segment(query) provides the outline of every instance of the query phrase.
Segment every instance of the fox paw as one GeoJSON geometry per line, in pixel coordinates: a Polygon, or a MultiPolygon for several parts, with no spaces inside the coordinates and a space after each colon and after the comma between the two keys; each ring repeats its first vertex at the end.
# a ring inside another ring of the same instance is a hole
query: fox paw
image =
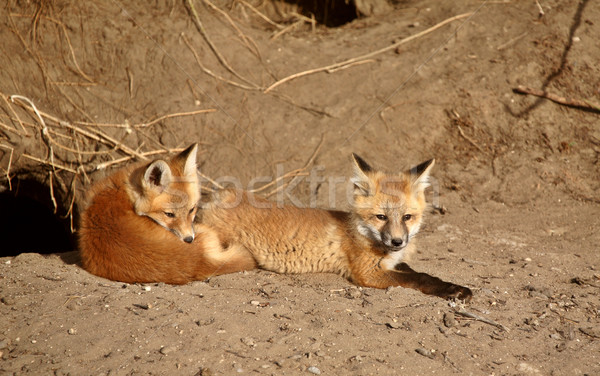
{"type": "Polygon", "coordinates": [[[473,294],[471,290],[469,288],[457,285],[451,285],[446,292],[445,297],[445,298],[449,300],[452,299],[458,299],[466,301],[464,302],[469,302],[472,298],[473,294]]]}

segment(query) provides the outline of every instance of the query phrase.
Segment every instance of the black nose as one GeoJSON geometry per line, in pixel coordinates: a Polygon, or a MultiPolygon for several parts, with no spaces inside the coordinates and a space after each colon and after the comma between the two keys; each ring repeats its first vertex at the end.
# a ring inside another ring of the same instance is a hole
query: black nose
{"type": "Polygon", "coordinates": [[[396,247],[402,246],[404,242],[402,238],[397,238],[399,239],[393,239],[391,240],[391,244],[396,247]]]}
{"type": "Polygon", "coordinates": [[[194,239],[192,236],[187,236],[189,237],[185,237],[184,240],[183,238],[184,242],[188,243],[192,243],[194,239]]]}

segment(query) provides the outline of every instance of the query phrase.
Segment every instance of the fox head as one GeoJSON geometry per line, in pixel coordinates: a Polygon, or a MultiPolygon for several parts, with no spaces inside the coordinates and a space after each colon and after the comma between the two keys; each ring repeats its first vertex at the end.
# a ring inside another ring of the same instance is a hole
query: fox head
{"type": "Polygon", "coordinates": [[[193,220],[196,213],[196,205],[200,197],[199,186],[196,163],[197,144],[193,144],[185,150],[168,161],[156,160],[136,171],[130,181],[131,193],[136,214],[142,216],[147,216],[163,227],[170,231],[182,240],[188,243],[193,242],[194,238],[193,220]]]}
{"type": "Polygon", "coordinates": [[[406,247],[411,239],[419,230],[426,205],[424,191],[429,185],[429,173],[434,164],[434,159],[430,160],[399,174],[388,174],[374,169],[357,155],[353,153],[354,169],[354,176],[352,180],[354,187],[354,214],[358,232],[369,239],[376,245],[388,252],[400,251],[406,247]]]}

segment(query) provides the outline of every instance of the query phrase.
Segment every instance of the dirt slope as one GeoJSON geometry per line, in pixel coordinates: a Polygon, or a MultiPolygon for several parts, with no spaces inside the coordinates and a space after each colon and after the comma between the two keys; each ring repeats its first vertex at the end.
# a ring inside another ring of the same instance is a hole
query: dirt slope
{"type": "MultiPolygon", "coordinates": [[[[435,156],[434,187],[428,198],[446,210],[428,214],[411,267],[472,288],[476,296],[465,309],[499,326],[462,316],[447,302],[406,289],[360,289],[333,275],[279,275],[261,271],[222,276],[184,286],[126,285],[97,278],[79,268],[75,252],[46,256],[30,252],[0,260],[0,374],[198,374],[463,375],[592,375],[600,373],[600,166],[600,112],[566,105],[512,92],[519,84],[571,99],[600,103],[600,20],[600,5],[592,1],[540,1],[542,16],[536,1],[397,1],[390,12],[331,28],[300,22],[291,5],[251,2],[275,27],[242,2],[214,1],[217,11],[205,2],[194,3],[205,31],[236,76],[217,59],[182,1],[81,2],[10,2],[0,10],[0,92],[4,98],[16,94],[30,98],[42,112],[92,132],[99,130],[136,152],[152,152],[201,142],[201,172],[213,178],[228,177],[246,188],[254,177],[276,176],[303,166],[323,139],[311,171],[319,184],[301,178],[287,199],[307,206],[347,208],[346,189],[352,151],[381,168],[396,171],[435,156]],[[289,75],[326,66],[385,48],[450,18],[472,13],[413,40],[339,70],[310,74],[290,80],[265,93],[266,88],[289,75]],[[206,108],[215,111],[181,115],[206,108]]],[[[78,203],[91,182],[123,165],[119,164],[98,171],[95,166],[132,154],[105,141],[98,141],[47,119],[55,141],[80,153],[54,147],[57,163],[74,171],[56,169],[53,182],[61,196],[57,215],[68,217],[69,202],[78,203]]],[[[48,162],[42,129],[30,110],[1,100],[0,167],[14,177],[12,184],[31,175],[48,184],[48,164],[32,161],[24,153],[48,162]],[[18,110],[25,132],[10,109],[18,110]]],[[[48,199],[47,189],[36,193],[48,199]]]]}

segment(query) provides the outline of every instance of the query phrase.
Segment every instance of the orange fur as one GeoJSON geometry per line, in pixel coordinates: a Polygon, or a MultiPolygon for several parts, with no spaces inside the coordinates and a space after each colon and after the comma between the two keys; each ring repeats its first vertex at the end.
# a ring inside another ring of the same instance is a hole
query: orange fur
{"type": "Polygon", "coordinates": [[[354,156],[355,166],[355,204],[350,213],[315,209],[307,209],[290,206],[277,207],[275,203],[255,197],[251,193],[231,190],[224,190],[216,193],[202,211],[202,223],[216,230],[224,245],[244,247],[254,258],[258,267],[281,273],[331,272],[339,274],[362,286],[381,288],[401,286],[417,289],[425,293],[447,298],[456,297],[469,300],[473,293],[468,289],[413,270],[404,262],[415,249],[414,235],[418,232],[426,205],[424,191],[433,161],[429,161],[416,167],[409,171],[394,175],[374,170],[358,156],[354,156]]]}
{"type": "Polygon", "coordinates": [[[102,277],[123,282],[162,282],[174,284],[183,284],[195,280],[203,280],[211,276],[255,268],[254,260],[243,249],[234,247],[224,250],[215,232],[204,225],[192,224],[199,195],[195,160],[197,147],[194,145],[169,161],[155,161],[150,164],[133,166],[121,170],[94,185],[89,193],[88,206],[82,213],[79,234],[79,248],[83,266],[89,272],[102,277]]]}

